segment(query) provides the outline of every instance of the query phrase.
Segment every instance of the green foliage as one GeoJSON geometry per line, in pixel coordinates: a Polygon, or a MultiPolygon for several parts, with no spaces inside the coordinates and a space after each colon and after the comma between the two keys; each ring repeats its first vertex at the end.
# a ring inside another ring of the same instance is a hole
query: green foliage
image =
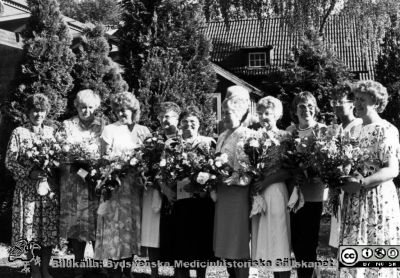
{"type": "Polygon", "coordinates": [[[180,0],[146,1],[121,1],[124,8],[123,17],[123,25],[119,31],[120,37],[121,62],[124,63],[126,80],[130,81],[131,88],[135,89],[139,98],[143,104],[143,113],[142,120],[148,125],[155,128],[158,124],[156,108],[161,101],[175,101],[183,108],[189,105],[195,105],[203,110],[204,118],[203,127],[208,128],[205,132],[209,135],[214,124],[212,117],[210,98],[215,89],[216,83],[216,78],[210,63],[210,42],[202,32],[205,22],[201,4],[180,0]]]}
{"type": "Polygon", "coordinates": [[[76,63],[73,68],[72,75],[74,79],[74,87],[68,98],[68,111],[66,116],[70,116],[76,113],[73,104],[77,92],[84,89],[91,89],[99,94],[102,100],[101,109],[107,117],[112,118],[112,113],[109,103],[110,95],[125,91],[129,88],[126,83],[122,78],[119,67],[108,55],[110,48],[106,38],[105,37],[105,29],[103,25],[97,25],[99,26],[86,27],[82,34],[79,43],[79,45],[75,51],[76,59],[76,63]]]}
{"type": "MultiPolygon", "coordinates": [[[[329,123],[333,117],[332,110],[329,103],[330,97],[333,87],[339,83],[352,79],[352,75],[347,68],[335,55],[332,49],[325,45],[321,38],[317,33],[310,31],[301,40],[298,48],[294,49],[294,59],[276,73],[269,77],[275,81],[275,86],[274,91],[283,102],[285,107],[285,111],[289,111],[291,102],[295,93],[299,91],[309,91],[316,97],[321,113],[321,120],[325,122],[329,123]]],[[[282,121],[283,126],[289,126],[291,118],[286,112],[282,121]]]]}
{"type": "Polygon", "coordinates": [[[97,23],[101,23],[105,25],[117,26],[121,18],[121,11],[118,2],[115,0],[84,0],[77,2],[70,0],[59,0],[60,4],[60,8],[63,14],[84,23],[86,22],[97,23]]]}
{"type": "Polygon", "coordinates": [[[21,71],[16,74],[17,78],[16,82],[17,88],[11,96],[10,103],[8,111],[12,121],[21,124],[24,120],[24,101],[29,94],[42,93],[48,96],[52,104],[48,117],[50,119],[57,119],[65,110],[67,99],[67,95],[73,85],[73,81],[70,73],[75,62],[75,57],[70,48],[72,40],[68,27],[62,18],[56,0],[27,0],[32,14],[23,35],[24,39],[24,45],[21,71]]]}

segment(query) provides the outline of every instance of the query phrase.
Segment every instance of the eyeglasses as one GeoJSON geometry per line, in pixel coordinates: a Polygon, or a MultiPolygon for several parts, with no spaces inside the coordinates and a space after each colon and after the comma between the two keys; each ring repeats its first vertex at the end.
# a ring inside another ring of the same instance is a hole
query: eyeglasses
{"type": "Polygon", "coordinates": [[[330,104],[332,107],[335,106],[341,106],[347,103],[353,103],[353,101],[348,101],[350,100],[345,101],[341,100],[332,100],[331,99],[330,104]]]}
{"type": "Polygon", "coordinates": [[[298,108],[302,110],[307,110],[305,109],[312,110],[316,107],[312,104],[307,104],[309,105],[303,104],[298,104],[297,107],[298,108]]]}

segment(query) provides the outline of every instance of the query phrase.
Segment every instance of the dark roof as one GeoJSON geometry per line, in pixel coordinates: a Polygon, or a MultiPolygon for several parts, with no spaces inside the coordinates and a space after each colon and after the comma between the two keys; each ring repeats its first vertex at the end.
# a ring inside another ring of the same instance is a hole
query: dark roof
{"type": "MultiPolygon", "coordinates": [[[[285,64],[290,56],[292,47],[298,45],[298,36],[290,31],[283,18],[271,18],[269,19],[250,19],[229,21],[229,29],[224,22],[209,22],[206,29],[206,33],[212,41],[213,45],[211,56],[212,61],[222,66],[235,74],[244,75],[264,75],[285,64]],[[244,48],[268,47],[272,45],[271,65],[265,68],[257,69],[250,69],[245,66],[236,67],[232,66],[224,66],[224,62],[233,54],[244,48]]],[[[324,38],[325,42],[332,45],[338,56],[353,72],[360,72],[360,79],[372,79],[374,75],[374,56],[373,51],[369,48],[363,47],[361,36],[357,30],[354,21],[342,16],[331,16],[325,27],[324,38]]]]}
{"type": "MultiPolygon", "coordinates": [[[[20,20],[22,25],[26,23],[28,16],[26,15],[30,14],[29,6],[28,5],[27,0],[3,0],[4,4],[14,8],[21,11],[22,12],[10,19],[15,20],[15,21],[20,20]]],[[[70,18],[66,16],[62,16],[67,23],[69,27],[73,32],[72,35],[81,33],[84,27],[84,24],[74,19],[70,18]]]]}
{"type": "Polygon", "coordinates": [[[233,84],[242,86],[248,90],[249,92],[254,94],[259,97],[263,96],[263,94],[261,90],[242,79],[234,75],[228,71],[227,71],[214,63],[211,63],[211,65],[216,74],[217,74],[228,80],[233,83],[233,84]]]}

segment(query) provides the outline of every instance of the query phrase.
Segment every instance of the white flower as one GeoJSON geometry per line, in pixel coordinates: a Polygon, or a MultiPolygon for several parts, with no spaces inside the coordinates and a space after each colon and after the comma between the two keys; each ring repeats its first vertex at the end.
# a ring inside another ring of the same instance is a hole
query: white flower
{"type": "Polygon", "coordinates": [[[130,165],[133,166],[137,165],[139,161],[138,160],[138,159],[134,157],[134,159],[133,157],[130,161],[130,165]]]}
{"type": "Polygon", "coordinates": [[[206,184],[209,179],[211,179],[211,175],[208,173],[204,172],[200,172],[197,177],[196,179],[196,183],[197,182],[202,185],[206,184]]]}
{"type": "Polygon", "coordinates": [[[250,140],[249,144],[251,147],[258,148],[260,145],[258,140],[253,138],[253,139],[250,140]]]}
{"type": "Polygon", "coordinates": [[[62,148],[63,151],[65,152],[69,152],[70,150],[70,146],[68,145],[64,145],[62,148]]]}
{"type": "Polygon", "coordinates": [[[58,151],[61,149],[60,145],[58,144],[54,144],[54,149],[58,151]]]}
{"type": "Polygon", "coordinates": [[[224,153],[219,156],[215,158],[215,166],[219,168],[223,165],[227,163],[228,163],[228,155],[225,153],[224,153]]]}
{"type": "Polygon", "coordinates": [[[166,160],[167,159],[162,159],[159,164],[161,168],[162,167],[165,167],[167,163],[166,160]]]}
{"type": "Polygon", "coordinates": [[[48,194],[50,190],[49,183],[48,185],[47,179],[43,179],[39,181],[38,182],[36,186],[37,192],[40,196],[44,196],[48,194]]]}

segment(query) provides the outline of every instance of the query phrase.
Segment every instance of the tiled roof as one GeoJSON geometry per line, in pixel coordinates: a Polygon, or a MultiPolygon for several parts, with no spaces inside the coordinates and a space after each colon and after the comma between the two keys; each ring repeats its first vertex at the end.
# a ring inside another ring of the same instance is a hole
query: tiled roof
{"type": "Polygon", "coordinates": [[[249,92],[254,94],[259,97],[263,96],[263,94],[261,90],[250,84],[244,80],[236,76],[217,65],[213,63],[211,63],[211,65],[216,74],[217,74],[228,80],[233,83],[233,84],[242,86],[247,89],[248,89],[249,92]]]}
{"type": "MultiPolygon", "coordinates": [[[[291,49],[298,44],[298,36],[290,32],[288,27],[282,18],[271,18],[262,20],[256,19],[237,20],[229,22],[229,29],[224,22],[211,22],[207,24],[206,33],[212,41],[213,45],[211,56],[212,61],[224,67],[235,74],[244,75],[264,75],[283,65],[291,55],[291,49]],[[251,69],[245,66],[225,66],[223,61],[227,61],[232,54],[237,53],[240,49],[247,48],[267,47],[272,45],[271,65],[267,67],[258,69],[251,69]]],[[[374,74],[374,59],[373,51],[369,49],[365,51],[362,43],[360,34],[357,31],[354,21],[343,16],[333,16],[327,23],[325,27],[324,41],[332,45],[338,56],[350,69],[351,71],[360,72],[360,79],[366,79],[373,78],[374,74]]]]}

